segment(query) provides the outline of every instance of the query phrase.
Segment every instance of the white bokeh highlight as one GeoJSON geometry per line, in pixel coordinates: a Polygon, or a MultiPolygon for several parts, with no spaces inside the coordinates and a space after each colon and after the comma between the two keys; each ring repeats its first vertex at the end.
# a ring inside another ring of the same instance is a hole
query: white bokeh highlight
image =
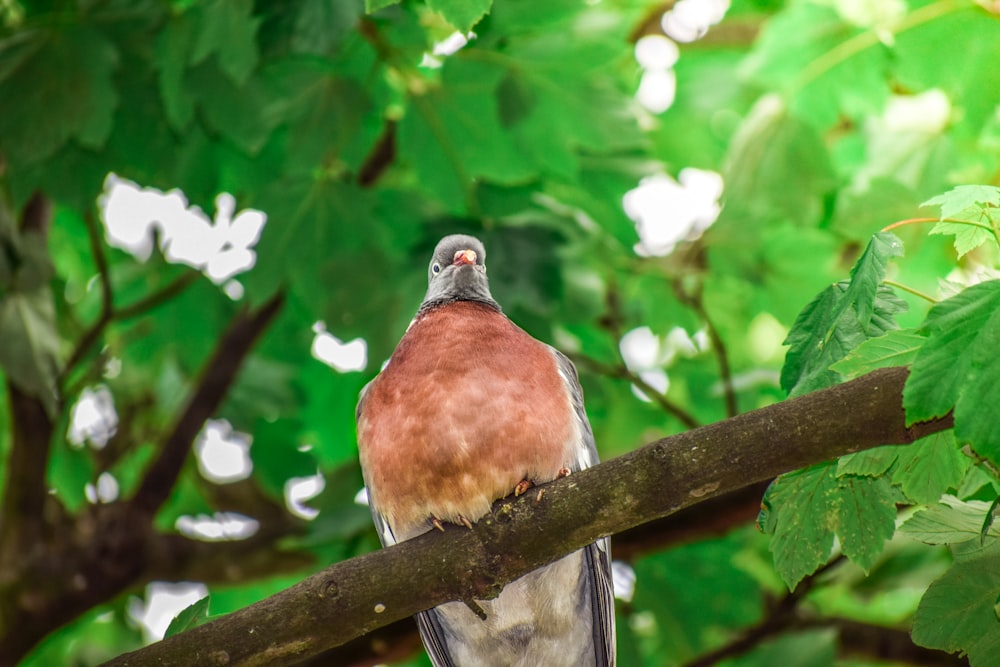
{"type": "Polygon", "coordinates": [[[654,34],[641,37],[636,43],[634,53],[636,60],[643,70],[636,96],[637,101],[647,110],[656,114],[662,113],[672,106],[676,95],[676,74],[673,68],[679,57],[679,49],[674,41],[663,35],[654,34]]]}
{"type": "Polygon", "coordinates": [[[674,67],[681,52],[676,42],[685,43],[694,41],[704,36],[712,25],[719,23],[723,18],[730,5],[729,0],[680,0],[671,9],[664,13],[661,19],[662,34],[645,35],[636,42],[634,55],[642,71],[635,98],[640,105],[652,114],[661,114],[674,105],[677,88],[677,76],[674,67]]]}
{"type": "Polygon", "coordinates": [[[719,173],[689,167],[681,170],[677,180],[665,174],[659,174],[643,178],[637,187],[626,193],[623,198],[623,208],[628,216],[635,224],[640,241],[634,248],[638,255],[646,257],[666,256],[672,252],[679,242],[695,240],[716,221],[721,211],[720,199],[724,188],[723,179],[719,173]]]}
{"type": "MultiPolygon", "coordinates": [[[[220,193],[215,199],[216,215],[212,220],[198,206],[191,206],[182,192],[176,189],[165,192],[152,188],[145,188],[112,173],[108,175],[99,203],[107,242],[145,262],[151,255],[156,240],[167,262],[184,264],[200,270],[217,285],[222,285],[237,275],[250,269],[256,261],[255,247],[266,221],[266,215],[261,211],[248,209],[235,214],[236,204],[234,197],[228,193],[220,193]]],[[[232,287],[226,292],[232,297],[232,287]]]]}
{"type": "MultiPolygon", "coordinates": [[[[627,368],[660,394],[665,394],[669,388],[669,377],[666,370],[680,357],[691,358],[707,350],[707,336],[701,331],[692,336],[680,327],[674,327],[665,336],[657,335],[647,325],[630,330],[625,333],[619,343],[620,354],[627,368]]],[[[632,384],[632,393],[644,402],[651,402],[650,397],[642,390],[632,384]]]]}
{"type": "Polygon", "coordinates": [[[631,565],[625,561],[613,560],[611,564],[614,597],[627,603],[632,601],[635,592],[636,574],[631,565]]]}
{"type": "Polygon", "coordinates": [[[69,443],[73,446],[79,448],[88,443],[95,449],[103,449],[117,431],[119,422],[112,393],[107,386],[102,384],[84,389],[76,403],[72,407],[67,436],[69,443]]]}
{"type": "Polygon", "coordinates": [[[249,452],[252,440],[251,435],[235,431],[227,420],[208,420],[195,442],[195,450],[198,466],[202,476],[213,482],[222,484],[246,479],[252,473],[253,465],[249,452]]]}
{"type": "Polygon", "coordinates": [[[84,494],[88,501],[93,504],[104,503],[110,503],[116,500],[119,496],[120,488],[117,480],[110,472],[103,472],[99,476],[95,484],[87,483],[84,488],[84,494]]]}
{"type": "Polygon", "coordinates": [[[692,42],[704,36],[711,26],[718,24],[724,17],[730,6],[730,0],[679,0],[670,10],[664,13],[661,22],[661,26],[665,34],[679,42],[692,42]]]}
{"type": "Polygon", "coordinates": [[[234,512],[216,512],[212,515],[203,514],[195,516],[183,515],[176,520],[175,527],[181,535],[202,541],[214,542],[221,541],[236,541],[246,539],[254,535],[259,529],[260,525],[257,520],[242,514],[234,512]]]}
{"type": "Polygon", "coordinates": [[[364,339],[358,338],[345,342],[328,332],[323,322],[316,322],[312,329],[315,335],[311,347],[311,353],[313,357],[342,373],[363,371],[367,365],[367,345],[364,339]]]}
{"type": "Polygon", "coordinates": [[[317,496],[324,490],[326,485],[325,478],[318,472],[313,476],[289,478],[284,485],[284,499],[289,512],[298,517],[308,520],[314,519],[319,514],[318,510],[305,504],[309,500],[317,496]]]}
{"type": "Polygon", "coordinates": [[[143,600],[134,596],[129,599],[128,608],[128,615],[142,627],[145,642],[150,643],[161,640],[174,617],[181,611],[208,595],[208,590],[204,583],[196,582],[157,582],[147,584],[143,600]]]}

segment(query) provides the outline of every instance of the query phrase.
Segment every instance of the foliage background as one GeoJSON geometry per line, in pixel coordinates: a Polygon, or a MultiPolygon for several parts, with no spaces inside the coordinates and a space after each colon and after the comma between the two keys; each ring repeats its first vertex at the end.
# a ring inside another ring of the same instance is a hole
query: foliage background
{"type": "MultiPolygon", "coordinates": [[[[440,235],[460,231],[478,234],[489,248],[491,284],[506,312],[530,333],[575,355],[601,454],[609,458],[662,436],[781,400],[797,382],[779,383],[786,336],[812,297],[847,274],[876,231],[897,220],[939,215],[918,205],[960,183],[996,184],[1000,175],[1000,22],[996,5],[961,0],[852,2],[735,0],[721,23],[679,51],[676,102],[660,115],[641,109],[634,96],[643,73],[632,48],[674,5],[631,0],[367,2],[211,0],[202,1],[0,2],[0,150],[4,200],[0,220],[0,361],[7,379],[0,440],[7,499],[16,476],[15,387],[41,402],[54,426],[45,468],[50,500],[75,517],[91,511],[83,488],[108,470],[131,499],[200,381],[200,372],[233,317],[281,292],[285,302],[214,414],[253,437],[250,480],[224,486],[207,481],[189,456],[167,501],[156,508],[155,528],[171,534],[179,517],[237,510],[262,521],[260,535],[241,553],[205,551],[170,571],[170,578],[207,582],[213,615],[241,608],[322,566],[377,547],[366,512],[352,500],[361,485],[353,433],[356,394],[390,353],[423,295],[426,257],[440,235]],[[238,277],[246,292],[237,302],[192,269],[167,262],[158,251],[146,263],[103,242],[96,202],[109,171],[148,187],[181,189],[192,203],[210,212],[220,191],[268,215],[253,269],[238,277]],[[722,213],[706,233],[660,258],[636,255],[637,230],[621,201],[645,176],[678,174],[687,167],[718,171],[725,184],[722,213]],[[108,386],[122,421],[107,448],[71,447],[66,436],[71,408],[85,387],[108,386]],[[310,354],[317,320],[340,339],[365,338],[369,364],[364,372],[335,373],[310,354]],[[312,522],[289,516],[282,499],[286,481],[318,471],[327,479],[312,522]],[[626,366],[618,346],[625,333],[646,325],[660,348],[645,367],[626,366]],[[477,37],[435,68],[420,64],[436,42],[471,27],[477,37]],[[669,374],[669,389],[649,403],[629,388],[643,381],[656,368],[669,374]],[[27,210],[41,199],[52,205],[43,225],[32,228],[27,210]],[[702,347],[678,346],[674,326],[707,342],[702,347]]],[[[996,458],[945,437],[905,462],[901,453],[801,473],[772,488],[760,531],[739,512],[723,535],[710,528],[683,543],[628,551],[636,576],[635,598],[620,605],[619,646],[622,665],[684,665],[720,649],[719,664],[898,665],[863,637],[894,637],[910,628],[927,585],[950,570],[951,551],[893,531],[894,522],[926,504],[983,517],[997,495],[996,458]],[[845,529],[838,492],[863,486],[872,515],[845,529]],[[743,653],[730,645],[743,631],[752,639],[743,653]],[[781,523],[782,505],[805,523],[781,523]],[[953,505],[933,505],[950,488],[953,505]]],[[[933,300],[952,294],[995,266],[996,250],[987,244],[958,259],[951,238],[909,224],[897,230],[907,255],[885,268],[890,251],[874,249],[896,290],[887,328],[920,326],[933,300]]],[[[123,588],[34,647],[25,664],[94,664],[143,642],[127,607],[153,575],[146,569],[123,588]]],[[[938,589],[940,616],[926,615],[922,645],[969,652],[985,666],[999,640],[996,570],[970,556],[977,587],[975,614],[955,620],[967,592],[938,589]]],[[[838,381],[833,356],[800,392],[838,381]]],[[[977,219],[989,219],[988,195],[970,200],[977,219]]],[[[3,517],[9,527],[20,520],[8,502],[3,517]]],[[[995,552],[986,523],[980,548],[995,552]]],[[[18,605],[5,579],[7,612],[18,605]]]]}

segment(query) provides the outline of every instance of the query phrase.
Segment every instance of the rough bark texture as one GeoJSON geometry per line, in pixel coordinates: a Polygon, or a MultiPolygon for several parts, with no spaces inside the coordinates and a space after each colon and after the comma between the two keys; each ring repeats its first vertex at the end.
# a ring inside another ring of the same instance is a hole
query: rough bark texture
{"type": "MultiPolygon", "coordinates": [[[[159,533],[152,522],[156,510],[170,494],[193,443],[204,422],[222,401],[254,344],[280,310],[284,298],[280,292],[256,310],[246,310],[235,317],[204,368],[201,378],[133,498],[106,504],[89,505],[72,516],[49,492],[44,475],[54,428],[40,401],[8,383],[14,440],[8,464],[0,527],[0,665],[15,664],[48,633],[135,585],[150,580],[143,575],[163,574],[189,566],[196,558],[205,569],[235,549],[230,545],[220,549],[178,536],[159,533]]],[[[253,564],[263,538],[268,552],[273,552],[274,535],[263,535],[238,547],[249,572],[261,569],[253,564]]],[[[294,558],[291,564],[301,566],[304,559],[294,558]]]]}
{"type": "Polygon", "coordinates": [[[602,537],[656,520],[696,504],[807,465],[878,445],[907,443],[952,426],[950,417],[906,428],[901,402],[906,368],[882,369],[853,381],[661,440],[618,458],[544,486],[516,499],[503,500],[472,530],[450,526],[443,534],[433,531],[403,544],[333,565],[286,590],[236,613],[111,661],[108,665],[291,665],[412,614],[449,600],[492,597],[509,581],[602,537]]]}

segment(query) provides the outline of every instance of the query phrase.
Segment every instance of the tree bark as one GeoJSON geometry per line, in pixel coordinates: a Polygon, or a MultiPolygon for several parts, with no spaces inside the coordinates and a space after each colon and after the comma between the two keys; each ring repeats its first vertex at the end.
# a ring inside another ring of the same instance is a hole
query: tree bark
{"type": "Polygon", "coordinates": [[[904,367],[879,370],[850,382],[777,404],[646,445],[636,451],[540,487],[520,497],[502,500],[471,530],[450,525],[443,533],[432,531],[407,542],[334,565],[277,594],[223,618],[110,661],[107,665],[291,665],[417,612],[451,600],[492,598],[510,581],[598,539],[673,514],[681,509],[805,466],[878,445],[907,443],[953,426],[950,417],[906,427],[901,394],[908,372],[904,367]]]}

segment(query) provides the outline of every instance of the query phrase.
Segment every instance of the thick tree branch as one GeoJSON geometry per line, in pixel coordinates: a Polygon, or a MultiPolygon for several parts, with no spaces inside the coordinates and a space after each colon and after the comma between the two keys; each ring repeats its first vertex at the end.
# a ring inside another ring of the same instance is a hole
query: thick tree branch
{"type": "Polygon", "coordinates": [[[292,664],[419,611],[450,600],[493,597],[509,581],[602,537],[675,513],[683,508],[807,465],[878,445],[909,443],[925,435],[952,427],[950,417],[906,428],[902,406],[902,389],[909,372],[904,367],[880,370],[848,383],[793,399],[653,443],[628,454],[539,488],[536,492],[499,502],[472,530],[450,527],[443,534],[433,531],[408,542],[334,565],[282,592],[214,622],[115,659],[109,665],[292,664]]]}
{"type": "MultiPolygon", "coordinates": [[[[48,493],[45,479],[51,448],[51,442],[54,426],[42,400],[22,390],[8,378],[6,384],[11,422],[11,450],[6,463],[2,504],[0,508],[0,563],[8,572],[39,537],[44,524],[43,509],[48,493]]],[[[20,214],[19,227],[22,233],[36,235],[45,241],[51,222],[51,202],[37,191],[29,200],[20,214]]]]}
{"type": "MultiPolygon", "coordinates": [[[[708,500],[658,520],[650,522],[615,535],[613,547],[615,560],[631,561],[645,554],[662,550],[672,545],[723,535],[735,528],[753,520],[759,513],[761,499],[770,481],[764,481],[708,500]]],[[[339,665],[354,667],[367,667],[403,659],[420,648],[420,642],[416,624],[410,619],[404,619],[369,633],[328,651],[301,665],[339,665]]]]}
{"type": "Polygon", "coordinates": [[[6,387],[9,403],[9,413],[12,419],[11,448],[6,464],[3,499],[0,513],[0,563],[5,565],[4,569],[12,572],[13,564],[25,555],[24,551],[41,538],[41,530],[45,523],[43,508],[47,495],[46,475],[53,431],[53,425],[41,400],[25,393],[8,380],[6,387]]]}
{"type": "Polygon", "coordinates": [[[217,410],[253,345],[280,310],[284,300],[283,292],[278,292],[256,311],[243,312],[236,317],[219,341],[213,354],[203,370],[197,386],[163,445],[158,456],[149,467],[139,488],[130,502],[133,507],[150,515],[154,514],[171,493],[195,438],[205,422],[217,410]]]}

